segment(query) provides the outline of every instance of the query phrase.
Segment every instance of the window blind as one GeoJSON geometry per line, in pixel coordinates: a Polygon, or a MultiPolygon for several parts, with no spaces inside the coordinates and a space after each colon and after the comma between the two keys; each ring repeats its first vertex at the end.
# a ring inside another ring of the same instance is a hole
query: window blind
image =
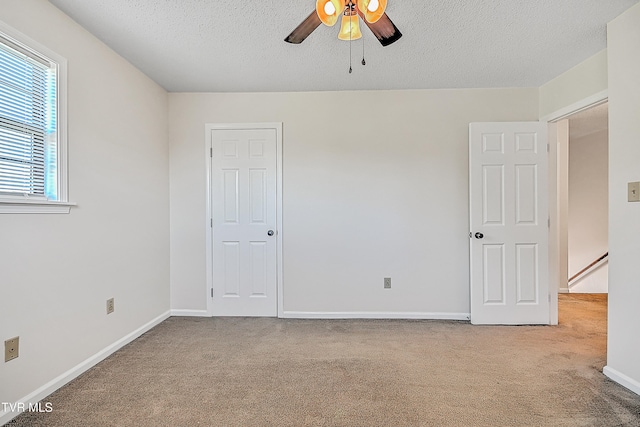
{"type": "Polygon", "coordinates": [[[55,65],[0,35],[0,194],[23,195],[45,198],[49,197],[47,177],[51,175],[52,159],[55,164],[55,73],[56,69],[55,65]]]}

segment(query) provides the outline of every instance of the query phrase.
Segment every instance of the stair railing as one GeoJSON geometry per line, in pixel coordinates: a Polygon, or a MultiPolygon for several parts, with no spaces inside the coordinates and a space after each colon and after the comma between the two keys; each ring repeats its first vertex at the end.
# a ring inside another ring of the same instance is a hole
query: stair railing
{"type": "Polygon", "coordinates": [[[582,275],[588,271],[602,261],[608,257],[608,252],[607,252],[601,256],[582,269],[577,273],[572,276],[568,281],[569,284],[582,275]]]}

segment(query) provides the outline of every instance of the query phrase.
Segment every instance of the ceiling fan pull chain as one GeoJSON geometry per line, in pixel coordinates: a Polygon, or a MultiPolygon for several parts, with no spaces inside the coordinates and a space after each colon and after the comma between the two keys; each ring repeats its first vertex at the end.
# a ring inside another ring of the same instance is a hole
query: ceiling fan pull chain
{"type": "Polygon", "coordinates": [[[362,60],[361,62],[364,67],[366,65],[365,56],[365,48],[364,35],[362,38],[363,56],[362,60]]]}
{"type": "Polygon", "coordinates": [[[352,57],[351,59],[352,53],[352,16],[350,13],[349,18],[349,49],[350,47],[349,56],[349,66],[350,64],[349,71],[350,75],[352,72],[352,57]]]}

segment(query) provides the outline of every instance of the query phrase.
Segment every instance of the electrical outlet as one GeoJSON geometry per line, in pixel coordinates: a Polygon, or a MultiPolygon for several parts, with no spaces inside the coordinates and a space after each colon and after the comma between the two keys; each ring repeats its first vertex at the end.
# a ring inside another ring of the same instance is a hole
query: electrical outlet
{"type": "Polygon", "coordinates": [[[113,313],[115,309],[114,302],[114,298],[111,298],[107,300],[106,304],[107,314],[109,314],[113,313]]]}
{"type": "Polygon", "coordinates": [[[19,337],[15,337],[5,341],[5,363],[15,359],[19,356],[19,337]]]}
{"type": "Polygon", "coordinates": [[[386,289],[390,289],[391,287],[391,278],[384,278],[384,288],[386,289]]]}

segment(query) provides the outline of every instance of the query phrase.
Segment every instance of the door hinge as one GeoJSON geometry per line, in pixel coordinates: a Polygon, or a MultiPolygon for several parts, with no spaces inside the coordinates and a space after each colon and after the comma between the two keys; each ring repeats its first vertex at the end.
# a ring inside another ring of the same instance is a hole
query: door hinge
{"type": "Polygon", "coordinates": [[[214,295],[213,293],[213,291],[214,293],[213,288],[212,287],[210,291],[212,292],[210,292],[211,294],[212,299],[214,295]]]}
{"type": "Polygon", "coordinates": [[[210,227],[213,228],[213,221],[211,217],[210,222],[210,227]]]}
{"type": "Polygon", "coordinates": [[[210,149],[210,156],[212,159],[212,154],[213,154],[212,150],[212,146],[210,149]]]}
{"type": "Polygon", "coordinates": [[[548,227],[550,230],[550,218],[548,218],[548,227]]]}
{"type": "Polygon", "coordinates": [[[550,152],[550,144],[547,144],[547,152],[550,152]]]}
{"type": "Polygon", "coordinates": [[[551,300],[551,294],[548,294],[548,301],[550,304],[551,300]]]}

